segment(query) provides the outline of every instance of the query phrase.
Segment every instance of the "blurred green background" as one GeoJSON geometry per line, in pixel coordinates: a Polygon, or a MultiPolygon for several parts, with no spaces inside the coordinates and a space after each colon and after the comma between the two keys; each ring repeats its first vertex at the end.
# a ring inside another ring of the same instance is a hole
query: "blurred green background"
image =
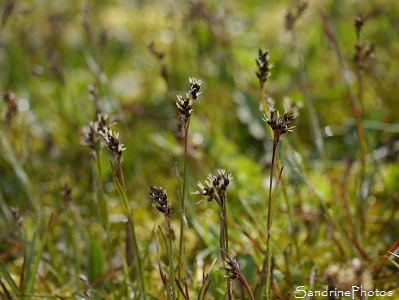
{"type": "MultiPolygon", "coordinates": [[[[98,104],[102,111],[119,120],[115,127],[127,149],[123,155],[123,166],[129,199],[136,219],[136,229],[145,258],[145,267],[150,295],[155,298],[164,293],[156,263],[155,240],[157,224],[163,225],[163,218],[154,207],[148,194],[150,184],[167,188],[172,210],[172,224],[177,232],[179,224],[178,178],[175,171],[183,169],[183,146],[175,97],[189,89],[188,76],[202,79],[200,102],[195,102],[189,135],[187,188],[188,202],[187,260],[192,272],[190,293],[195,295],[198,288],[197,273],[201,260],[206,269],[219,254],[217,238],[219,213],[217,206],[191,193],[197,190],[196,183],[219,166],[232,172],[234,179],[228,191],[229,205],[230,247],[238,256],[251,287],[255,285],[262,258],[272,143],[260,110],[261,98],[255,60],[259,49],[268,50],[274,67],[266,85],[266,91],[281,112],[287,96],[301,107],[294,131],[282,139],[278,152],[278,165],[284,165],[283,179],[274,214],[273,241],[275,256],[275,279],[283,295],[289,297],[297,285],[310,285],[317,290],[331,279],[341,290],[350,282],[393,290],[398,285],[398,259],[380,264],[387,250],[394,252],[398,245],[399,115],[399,2],[392,0],[348,1],[308,1],[308,7],[295,23],[293,31],[286,28],[286,14],[296,12],[298,1],[127,1],[87,1],[1,0],[2,15],[0,33],[0,92],[14,91],[16,108],[9,123],[6,117],[11,108],[1,99],[0,200],[0,258],[3,280],[12,291],[5,274],[10,274],[19,291],[26,291],[19,285],[27,257],[32,256],[33,282],[29,294],[76,296],[87,288],[78,277],[96,279],[107,272],[106,256],[111,255],[114,266],[121,266],[126,239],[124,211],[113,183],[109,161],[115,158],[105,147],[102,152],[103,177],[111,224],[110,234],[106,236],[99,220],[95,163],[89,148],[81,144],[81,129],[95,119],[95,104],[89,99],[88,86],[95,85],[99,92],[98,104]],[[353,61],[357,41],[354,20],[358,15],[366,19],[359,38],[366,50],[373,41],[377,47],[362,73],[363,86],[359,89],[356,65],[353,61]],[[364,168],[361,167],[361,154],[348,91],[354,94],[360,105],[367,149],[364,168]],[[365,207],[365,227],[358,224],[358,197],[365,207]],[[71,187],[73,202],[67,202],[60,194],[65,183],[71,187]],[[342,56],[341,63],[325,23],[330,25],[342,56]],[[46,226],[52,214],[51,227],[46,226]],[[320,136],[324,145],[320,151],[320,136]]],[[[126,286],[119,269],[114,281],[98,288],[117,300],[126,286]]],[[[209,296],[221,300],[220,287],[225,288],[220,263],[209,296]]]]}

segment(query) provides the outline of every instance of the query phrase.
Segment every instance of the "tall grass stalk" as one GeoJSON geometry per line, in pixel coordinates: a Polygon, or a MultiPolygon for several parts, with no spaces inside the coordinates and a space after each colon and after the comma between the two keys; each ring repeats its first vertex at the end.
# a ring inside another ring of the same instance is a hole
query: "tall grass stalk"
{"type": "Polygon", "coordinates": [[[96,143],[95,154],[96,158],[95,156],[97,166],[98,178],[98,199],[100,210],[101,220],[103,224],[104,229],[106,232],[107,238],[109,235],[109,229],[110,231],[109,223],[109,219],[107,205],[105,199],[103,181],[102,176],[101,155],[101,148],[99,143],[96,143]]]}
{"type": "Polygon", "coordinates": [[[158,188],[150,185],[150,193],[151,198],[155,201],[155,207],[159,212],[163,213],[168,233],[168,237],[166,238],[160,226],[158,226],[163,238],[168,257],[169,263],[169,280],[167,280],[166,276],[163,274],[162,267],[160,262],[158,244],[158,238],[157,240],[157,244],[158,264],[161,278],[165,286],[168,299],[172,296],[172,299],[176,299],[176,283],[180,288],[180,282],[176,281],[174,264],[173,253],[173,245],[172,241],[174,237],[174,232],[171,226],[170,218],[171,216],[172,208],[167,199],[167,191],[160,187],[158,188]]]}
{"type": "MultiPolygon", "coordinates": [[[[363,187],[367,150],[366,138],[363,125],[361,105],[359,104],[359,100],[353,91],[347,75],[349,73],[349,69],[339,46],[337,38],[330,22],[320,7],[319,8],[319,13],[325,33],[330,41],[337,56],[342,76],[349,99],[351,112],[354,118],[356,127],[356,132],[360,150],[360,173],[357,192],[357,215],[359,222],[356,231],[356,236],[357,240],[361,241],[365,224],[365,209],[366,201],[363,201],[361,188],[363,187]]],[[[361,91],[358,96],[362,96],[361,91]]]]}
{"type": "Polygon", "coordinates": [[[143,267],[142,264],[141,256],[137,240],[134,220],[133,211],[130,207],[125,185],[124,176],[121,161],[121,157],[118,156],[117,161],[117,166],[118,170],[119,178],[115,175],[114,165],[110,162],[112,170],[112,174],[115,185],[122,199],[123,205],[128,218],[129,223],[131,227],[131,231],[130,231],[135,251],[138,267],[138,275],[140,282],[141,291],[144,299],[146,299],[146,293],[143,267]]]}
{"type": "MultiPolygon", "coordinates": [[[[221,208],[221,213],[220,217],[221,217],[220,224],[219,245],[220,247],[222,260],[225,261],[228,257],[229,250],[228,239],[228,232],[227,211],[227,198],[226,196],[223,200],[219,199],[221,203],[220,210],[221,208]]],[[[227,279],[227,290],[228,300],[232,300],[232,291],[231,280],[228,276],[227,279]]]]}
{"type": "Polygon", "coordinates": [[[179,267],[178,276],[178,280],[180,281],[182,277],[182,272],[184,275],[184,229],[186,225],[185,204],[186,187],[187,183],[186,181],[187,177],[187,156],[188,136],[190,120],[189,118],[184,124],[184,169],[183,173],[182,192],[180,196],[180,207],[181,211],[180,220],[180,231],[179,246],[178,269],[179,267]]]}
{"type": "Polygon", "coordinates": [[[283,166],[281,169],[275,186],[273,190],[273,178],[277,146],[282,136],[293,129],[295,127],[288,127],[290,124],[296,117],[295,115],[290,115],[287,111],[281,118],[279,113],[272,109],[270,113],[270,118],[264,119],[273,131],[273,145],[271,166],[269,186],[269,195],[267,203],[267,216],[266,237],[267,265],[266,288],[266,298],[271,300],[272,271],[272,255],[271,251],[270,240],[274,207],[275,200],[277,195],[278,188],[282,178],[283,166]]]}
{"type": "MultiPolygon", "coordinates": [[[[180,281],[184,272],[184,229],[186,225],[186,217],[185,213],[186,209],[185,199],[186,197],[187,175],[187,158],[188,154],[187,150],[188,146],[188,136],[190,121],[193,111],[192,107],[193,101],[197,100],[199,95],[201,94],[200,89],[202,82],[203,81],[189,76],[190,90],[186,93],[186,97],[180,96],[182,95],[177,95],[176,107],[177,106],[182,119],[181,123],[183,128],[184,140],[184,160],[183,183],[182,192],[180,196],[180,206],[181,212],[180,217],[180,237],[179,246],[178,269],[178,281],[180,281]]],[[[180,181],[179,184],[180,187],[180,181]]]]}
{"type": "Polygon", "coordinates": [[[199,191],[195,192],[195,194],[199,194],[205,196],[209,196],[208,201],[215,201],[218,205],[220,209],[220,221],[219,244],[221,255],[224,264],[229,264],[224,268],[226,269],[227,287],[228,300],[232,299],[232,288],[231,279],[241,278],[242,282],[247,283],[239,268],[237,263],[233,263],[229,257],[228,232],[227,207],[227,199],[226,190],[232,178],[231,173],[219,168],[216,175],[210,173],[204,183],[200,182],[198,183],[199,191]]]}

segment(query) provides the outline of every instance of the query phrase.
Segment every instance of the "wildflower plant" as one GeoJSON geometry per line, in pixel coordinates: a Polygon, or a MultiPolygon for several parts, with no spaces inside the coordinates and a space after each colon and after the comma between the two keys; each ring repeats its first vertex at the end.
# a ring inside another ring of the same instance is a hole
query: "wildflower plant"
{"type": "Polygon", "coordinates": [[[165,220],[167,224],[167,230],[171,233],[173,232],[170,223],[170,218],[172,209],[167,199],[167,191],[161,187],[158,188],[154,186],[150,186],[150,191],[149,193],[151,198],[155,201],[155,205],[156,209],[164,215],[165,220]]]}
{"type": "Polygon", "coordinates": [[[186,208],[185,209],[186,187],[187,163],[187,157],[188,135],[190,121],[193,111],[192,105],[195,100],[199,100],[198,96],[201,94],[200,89],[203,81],[193,77],[189,77],[190,89],[186,94],[186,98],[181,95],[176,95],[177,98],[176,105],[179,111],[179,113],[182,119],[181,123],[183,131],[184,137],[184,163],[183,180],[180,198],[180,207],[181,211],[180,228],[179,256],[179,261],[178,266],[179,270],[178,275],[178,279],[180,281],[183,267],[184,231],[186,224],[186,218],[185,214],[186,208]]]}
{"type": "Polygon", "coordinates": [[[169,270],[169,279],[163,274],[162,269],[160,262],[159,261],[159,266],[160,274],[165,286],[167,293],[168,299],[176,299],[176,282],[174,265],[173,252],[173,246],[172,241],[174,238],[174,232],[171,226],[170,219],[172,208],[168,201],[167,196],[167,191],[161,187],[150,186],[150,190],[149,195],[154,200],[156,209],[163,214],[166,223],[166,227],[169,235],[168,238],[168,242],[160,227],[160,230],[164,239],[165,245],[167,250],[170,269],[169,270]]]}
{"type": "Polygon", "coordinates": [[[227,294],[229,299],[232,299],[232,291],[231,280],[238,279],[245,287],[253,299],[254,299],[251,291],[243,275],[239,269],[237,261],[230,258],[228,254],[229,252],[228,224],[227,213],[227,197],[226,190],[233,178],[230,172],[226,172],[226,170],[219,168],[216,174],[209,174],[203,182],[198,182],[198,186],[199,190],[193,193],[199,195],[206,196],[210,202],[215,201],[219,206],[221,211],[220,218],[220,224],[219,245],[221,253],[221,257],[226,271],[227,285],[227,294]]]}
{"type": "MultiPolygon", "coordinates": [[[[96,114],[97,120],[90,122],[88,126],[82,129],[81,143],[88,146],[90,149],[94,150],[97,163],[99,187],[99,202],[100,214],[103,225],[108,237],[110,228],[107,204],[105,198],[104,186],[102,178],[101,153],[101,148],[106,147],[116,155],[117,164],[116,169],[111,160],[110,162],[114,183],[122,200],[123,206],[128,217],[128,222],[127,226],[129,226],[130,238],[133,242],[137,261],[137,273],[140,280],[140,287],[143,298],[146,297],[145,292],[144,275],[140,253],[135,231],[134,220],[127,194],[122,165],[122,154],[126,149],[119,139],[119,133],[110,128],[117,122],[99,109],[97,89],[93,86],[89,86],[89,98],[95,102],[96,114]]],[[[112,261],[110,258],[110,267],[112,271],[112,261]]]]}
{"type": "Polygon", "coordinates": [[[98,131],[98,134],[102,136],[104,143],[107,147],[108,149],[116,154],[118,158],[122,157],[122,152],[127,149],[125,147],[124,149],[124,144],[120,143],[119,138],[119,132],[113,131],[111,130],[113,129],[108,129],[107,127],[103,127],[103,129],[98,131]]]}
{"type": "Polygon", "coordinates": [[[253,295],[250,287],[243,273],[242,272],[236,257],[234,256],[230,257],[226,255],[224,263],[224,267],[226,271],[226,276],[227,276],[232,280],[238,280],[246,290],[250,296],[252,300],[255,300],[254,295],[253,295]]]}

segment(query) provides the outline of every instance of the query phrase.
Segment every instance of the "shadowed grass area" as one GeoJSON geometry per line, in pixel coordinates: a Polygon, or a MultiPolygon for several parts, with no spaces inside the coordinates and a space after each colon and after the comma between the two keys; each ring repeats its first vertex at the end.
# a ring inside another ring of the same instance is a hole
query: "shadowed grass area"
{"type": "Polygon", "coordinates": [[[398,294],[399,204],[398,179],[399,127],[398,120],[399,4],[393,0],[351,1],[103,1],[72,1],[7,0],[1,2],[0,59],[0,299],[288,299],[303,295],[320,299],[337,299],[347,291],[356,299],[396,299],[398,294]],[[323,292],[333,292],[328,298],[323,292]]]}

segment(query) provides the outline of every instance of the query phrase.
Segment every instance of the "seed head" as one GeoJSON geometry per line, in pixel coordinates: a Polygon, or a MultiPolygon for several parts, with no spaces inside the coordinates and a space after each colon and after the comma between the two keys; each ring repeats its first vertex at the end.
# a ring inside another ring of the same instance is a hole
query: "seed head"
{"type": "Polygon", "coordinates": [[[237,260],[236,257],[229,258],[231,257],[226,256],[226,260],[224,262],[224,267],[228,274],[229,278],[233,280],[238,279],[241,273],[241,271],[237,260]]]}
{"type": "Polygon", "coordinates": [[[296,127],[294,126],[289,127],[290,123],[297,117],[295,114],[283,113],[285,114],[281,117],[280,118],[279,112],[274,109],[270,111],[270,118],[263,118],[272,129],[274,134],[274,139],[275,143],[279,143],[278,142],[282,135],[283,135],[288,132],[290,132],[296,127]]]}
{"type": "Polygon", "coordinates": [[[67,182],[63,187],[60,193],[61,198],[65,201],[67,202],[71,202],[72,200],[72,192],[71,188],[67,182]]]}
{"type": "Polygon", "coordinates": [[[231,173],[219,168],[217,171],[217,175],[213,174],[209,174],[203,184],[201,181],[197,184],[200,190],[195,192],[194,194],[198,194],[208,196],[208,201],[214,200],[221,206],[226,196],[226,191],[229,184],[233,178],[231,175],[231,173]]]}
{"type": "Polygon", "coordinates": [[[190,91],[191,96],[193,100],[197,100],[198,96],[203,92],[200,92],[200,88],[203,82],[202,80],[199,80],[193,77],[189,77],[189,83],[191,84],[190,91]]]}
{"type": "Polygon", "coordinates": [[[359,38],[361,30],[365,23],[364,18],[358,16],[358,17],[355,18],[354,23],[356,31],[356,34],[358,38],[359,38]]]}
{"type": "Polygon", "coordinates": [[[184,122],[185,122],[190,119],[193,111],[192,107],[193,101],[189,99],[189,94],[187,93],[185,98],[180,95],[177,95],[177,99],[176,104],[182,117],[184,122]]]}
{"type": "Polygon", "coordinates": [[[90,121],[89,126],[83,128],[82,131],[81,144],[86,145],[92,149],[95,149],[98,133],[98,122],[91,122],[90,121]]]}
{"type": "Polygon", "coordinates": [[[258,72],[257,70],[256,74],[259,80],[261,86],[263,87],[267,79],[270,75],[270,70],[274,67],[272,66],[274,65],[269,63],[269,59],[268,50],[267,50],[263,53],[261,49],[259,47],[258,53],[258,57],[256,61],[258,68],[258,72]]]}
{"type": "Polygon", "coordinates": [[[18,111],[17,108],[16,96],[15,95],[12,91],[7,91],[3,96],[3,98],[7,105],[7,110],[6,114],[5,121],[8,127],[10,125],[12,120],[16,115],[18,111]]]}
{"type": "Polygon", "coordinates": [[[121,157],[123,151],[127,148],[123,148],[124,144],[120,143],[119,138],[119,133],[107,128],[108,127],[103,127],[103,129],[102,130],[98,130],[98,134],[102,136],[104,142],[108,149],[113,152],[119,157],[121,157]]]}
{"type": "Polygon", "coordinates": [[[170,216],[171,212],[171,205],[168,203],[167,198],[167,191],[165,190],[161,187],[158,188],[153,186],[150,186],[150,191],[149,193],[151,198],[156,202],[156,206],[157,210],[164,214],[166,216],[170,216]]]}

